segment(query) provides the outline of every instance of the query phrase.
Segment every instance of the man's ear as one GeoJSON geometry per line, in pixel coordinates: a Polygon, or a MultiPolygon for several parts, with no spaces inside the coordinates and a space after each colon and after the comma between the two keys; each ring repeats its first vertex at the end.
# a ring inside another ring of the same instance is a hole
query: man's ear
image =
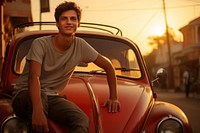
{"type": "Polygon", "coordinates": [[[56,25],[59,30],[59,25],[57,21],[56,24],[56,25]]]}

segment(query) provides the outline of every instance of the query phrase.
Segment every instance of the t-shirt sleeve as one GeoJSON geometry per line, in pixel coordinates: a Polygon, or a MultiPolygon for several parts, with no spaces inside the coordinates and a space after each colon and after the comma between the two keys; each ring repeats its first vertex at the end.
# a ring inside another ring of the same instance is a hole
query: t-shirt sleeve
{"type": "Polygon", "coordinates": [[[82,40],[82,61],[86,63],[95,61],[96,60],[99,53],[91,46],[83,39],[82,40]]]}
{"type": "Polygon", "coordinates": [[[32,43],[32,45],[27,55],[26,59],[28,60],[32,60],[36,61],[41,64],[42,64],[43,59],[44,55],[44,49],[43,49],[41,41],[39,39],[35,39],[32,43]]]}

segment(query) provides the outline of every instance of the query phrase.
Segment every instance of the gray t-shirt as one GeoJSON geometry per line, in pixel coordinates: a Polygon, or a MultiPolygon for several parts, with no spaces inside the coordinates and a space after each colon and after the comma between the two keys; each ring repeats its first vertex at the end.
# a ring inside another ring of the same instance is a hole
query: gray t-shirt
{"type": "Polygon", "coordinates": [[[77,37],[74,38],[74,41],[70,47],[70,48],[63,52],[58,51],[53,48],[52,40],[52,36],[47,36],[39,38],[38,38],[34,40],[30,49],[26,57],[26,64],[22,74],[20,76],[16,86],[16,89],[28,89],[28,81],[29,65],[30,67],[29,61],[32,60],[39,62],[41,65],[41,69],[40,82],[41,90],[50,95],[56,93],[60,91],[60,88],[57,86],[62,86],[62,90],[63,89],[73,72],[75,68],[75,66],[81,62],[85,62],[86,63],[95,61],[98,55],[98,52],[87,43],[84,39],[77,37]]]}

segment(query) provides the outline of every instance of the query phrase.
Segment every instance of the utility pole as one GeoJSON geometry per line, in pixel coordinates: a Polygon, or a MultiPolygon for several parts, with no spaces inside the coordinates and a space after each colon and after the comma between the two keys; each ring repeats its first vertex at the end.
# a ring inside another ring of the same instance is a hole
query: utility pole
{"type": "Polygon", "coordinates": [[[168,51],[168,62],[169,60],[168,69],[168,88],[170,88],[170,90],[173,86],[173,70],[172,66],[171,53],[171,49],[169,37],[169,32],[168,28],[169,30],[168,25],[166,11],[165,0],[163,0],[163,8],[165,21],[166,31],[166,40],[168,51]]]}
{"type": "MultiPolygon", "coordinates": [[[[39,22],[42,22],[42,8],[41,10],[42,4],[42,0],[40,0],[40,5],[39,18],[39,22]]],[[[39,30],[41,30],[41,23],[39,26],[39,30]]]]}
{"type": "MultiPolygon", "coordinates": [[[[40,15],[39,13],[40,19],[39,17],[40,20],[38,21],[42,22],[42,13],[45,12],[50,12],[49,1],[50,0],[40,0],[40,15]]],[[[41,23],[40,25],[40,31],[41,29],[41,23]]]]}

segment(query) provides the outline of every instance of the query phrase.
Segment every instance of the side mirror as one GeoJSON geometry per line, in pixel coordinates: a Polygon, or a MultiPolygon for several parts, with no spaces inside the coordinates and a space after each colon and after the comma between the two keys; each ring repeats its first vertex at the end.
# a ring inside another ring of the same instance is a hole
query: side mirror
{"type": "Polygon", "coordinates": [[[156,78],[152,81],[152,85],[154,86],[154,83],[157,82],[158,82],[160,87],[166,86],[167,75],[167,71],[165,69],[161,68],[157,70],[156,74],[156,78]]]}
{"type": "Polygon", "coordinates": [[[162,78],[166,79],[167,77],[167,71],[165,69],[161,68],[157,70],[156,74],[156,78],[160,78],[158,79],[162,78]]]}

